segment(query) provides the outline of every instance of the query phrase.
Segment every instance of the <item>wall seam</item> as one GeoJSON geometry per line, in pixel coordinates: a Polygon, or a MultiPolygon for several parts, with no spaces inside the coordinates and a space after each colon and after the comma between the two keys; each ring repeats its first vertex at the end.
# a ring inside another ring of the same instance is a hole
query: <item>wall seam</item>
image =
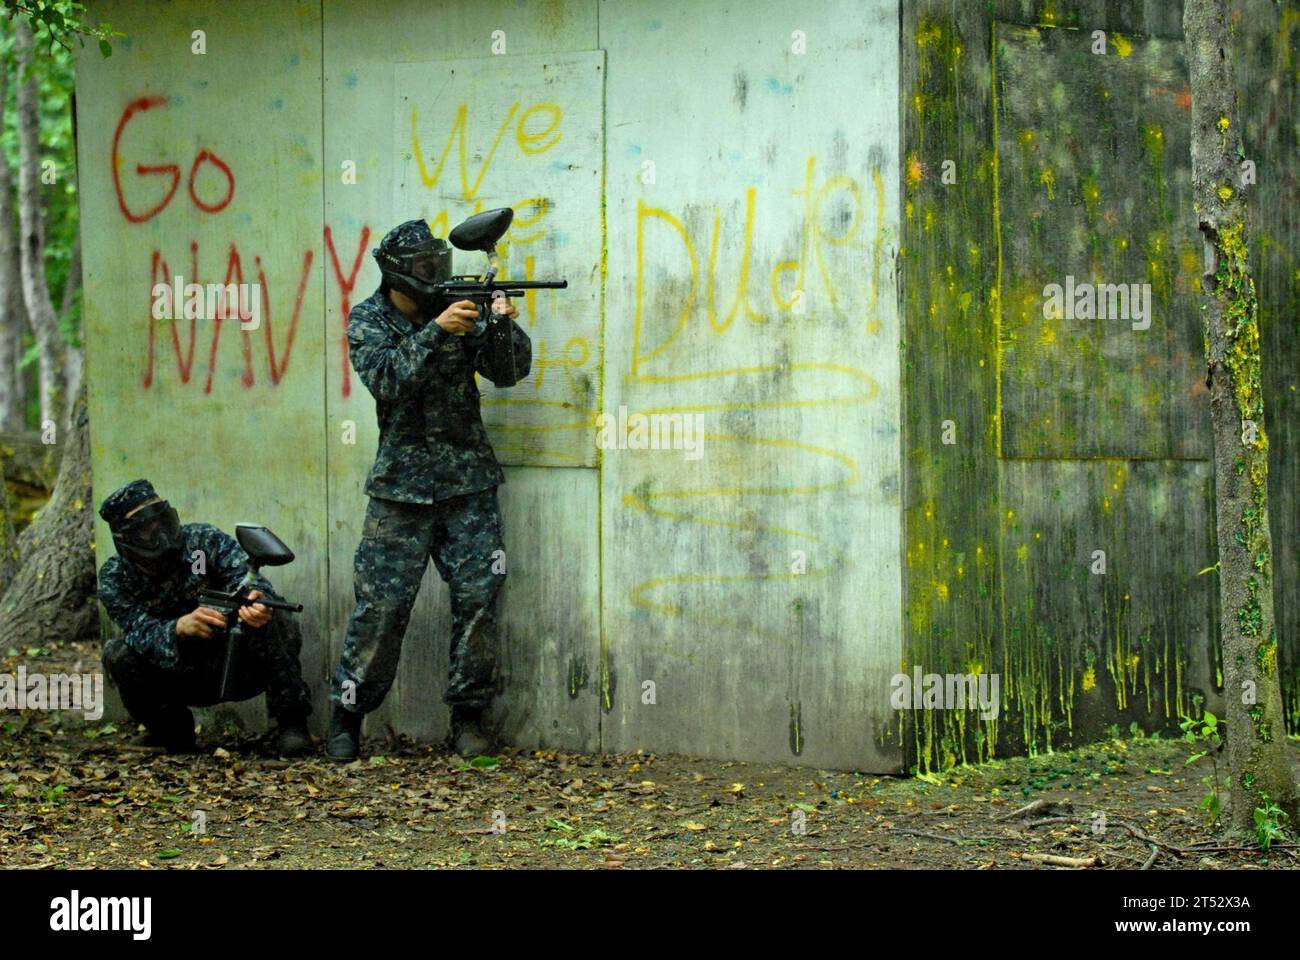
{"type": "MultiPolygon", "coordinates": [[[[899,645],[899,670],[907,663],[909,638],[906,612],[909,592],[908,566],[906,554],[909,486],[907,456],[909,427],[908,392],[905,380],[907,376],[907,324],[902,263],[906,225],[902,207],[905,202],[904,174],[906,167],[905,155],[907,147],[907,114],[904,104],[906,94],[905,41],[905,20],[904,0],[897,0],[897,129],[898,143],[896,151],[899,229],[894,258],[896,318],[898,325],[898,402],[899,527],[898,531],[899,607],[897,614],[899,645]]],[[[905,724],[897,748],[897,773],[906,773],[908,732],[905,724]]],[[[897,729],[892,722],[887,722],[886,735],[897,729]]]]}
{"type": "MultiPolygon", "coordinates": [[[[596,743],[598,752],[605,753],[604,724],[609,673],[608,649],[605,631],[604,520],[604,453],[597,445],[596,456],[597,478],[597,513],[596,532],[597,560],[597,618],[598,654],[600,675],[596,713],[596,743]]],[[[607,96],[608,58],[606,54],[601,60],[603,66],[601,82],[601,167],[600,228],[601,232],[599,312],[600,316],[600,367],[597,411],[603,411],[607,370],[607,353],[606,340],[607,312],[606,303],[608,240],[607,197],[608,100],[607,96]]],[[[594,0],[596,13],[596,47],[603,52],[600,24],[601,0],[594,0]]],[[[608,709],[613,709],[611,696],[608,709]]]]}
{"type": "MultiPolygon", "coordinates": [[[[322,318],[323,327],[321,375],[324,506],[323,528],[324,540],[323,582],[318,589],[323,601],[321,631],[325,639],[322,665],[327,692],[331,681],[329,631],[332,619],[331,589],[332,581],[330,512],[331,508],[329,426],[329,323],[328,272],[325,268],[325,252],[322,248],[321,268],[322,318]]],[[[320,84],[320,160],[322,172],[321,191],[321,208],[322,246],[327,217],[326,176],[326,109],[325,0],[319,0],[320,84]]]]}

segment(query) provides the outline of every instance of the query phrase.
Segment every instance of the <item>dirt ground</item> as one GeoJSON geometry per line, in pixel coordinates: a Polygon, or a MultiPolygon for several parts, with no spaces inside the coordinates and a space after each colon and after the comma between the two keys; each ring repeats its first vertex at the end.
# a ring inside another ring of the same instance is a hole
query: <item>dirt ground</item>
{"type": "MultiPolygon", "coordinates": [[[[1156,738],[1116,739],[1073,751],[962,768],[936,778],[888,777],[652,754],[590,756],[517,750],[467,763],[437,747],[367,739],[363,759],[344,766],[320,758],[291,762],[268,756],[257,739],[200,733],[200,755],[175,757],[127,748],[134,727],[86,722],[77,713],[0,713],[0,868],[134,867],[150,869],[304,868],[683,868],[744,869],[911,868],[1154,869],[1297,868],[1300,846],[1283,842],[1268,852],[1229,845],[1208,828],[1200,805],[1210,758],[1185,767],[1189,744],[1156,738]],[[1081,860],[1083,865],[1057,865],[1042,856],[1081,860]],[[1013,815],[1033,801],[1047,801],[1029,814],[1013,815]]],[[[55,671],[94,651],[27,651],[0,661],[0,670],[55,671]]],[[[1292,761],[1300,767],[1300,745],[1291,740],[1292,761]]]]}

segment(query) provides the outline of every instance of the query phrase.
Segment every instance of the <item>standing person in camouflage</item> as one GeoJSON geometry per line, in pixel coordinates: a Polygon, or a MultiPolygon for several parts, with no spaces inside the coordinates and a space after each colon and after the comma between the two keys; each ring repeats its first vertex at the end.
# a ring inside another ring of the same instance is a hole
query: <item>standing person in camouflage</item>
{"type": "MultiPolygon", "coordinates": [[[[178,753],[195,749],[194,720],[189,708],[218,703],[226,648],[223,614],[198,604],[199,589],[234,590],[244,578],[249,558],[236,541],[213,525],[201,523],[180,524],[175,509],[159,498],[149,480],[134,480],[107,496],[99,513],[111,529],[118,555],[107,560],[99,572],[99,598],[122,633],[105,644],[101,659],[132,718],[147,728],[144,742],[178,753]]],[[[298,658],[302,638],[293,617],[255,602],[237,610],[244,627],[242,653],[234,683],[236,701],[266,693],[269,713],[279,722],[276,743],[281,756],[299,756],[313,747],[305,722],[312,709],[298,658]]],[[[270,583],[259,576],[248,598],[276,595],[270,583]]]]}
{"type": "MultiPolygon", "coordinates": [[[[363,715],[379,707],[392,685],[411,610],[430,557],[450,590],[452,621],[449,680],[443,699],[452,709],[452,741],[457,753],[474,756],[492,747],[480,719],[493,694],[497,634],[494,605],[505,576],[504,549],[496,489],[505,479],[482,424],[475,374],[497,381],[485,337],[476,327],[477,307],[470,300],[440,303],[433,286],[451,276],[451,247],[433,236],[424,220],[409,220],[390,231],[373,252],[383,276],[379,290],[351,310],[347,328],[352,365],[375,399],[380,432],[378,451],[364,490],[370,498],[354,563],[355,601],[332,691],[333,709],[327,753],[338,761],[357,757],[363,715]]],[[[529,337],[513,319],[518,313],[507,298],[498,298],[491,309],[511,319],[518,376],[526,375],[532,358],[529,337]]]]}

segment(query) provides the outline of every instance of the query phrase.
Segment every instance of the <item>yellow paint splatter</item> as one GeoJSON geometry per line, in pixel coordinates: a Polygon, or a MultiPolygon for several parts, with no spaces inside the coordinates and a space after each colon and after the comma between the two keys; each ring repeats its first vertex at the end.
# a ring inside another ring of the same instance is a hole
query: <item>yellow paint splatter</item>
{"type": "Polygon", "coordinates": [[[920,184],[923,177],[923,171],[921,163],[917,155],[914,153],[909,155],[906,167],[906,178],[909,189],[916,189],[920,184]]]}
{"type": "Polygon", "coordinates": [[[1048,196],[1049,200],[1055,200],[1056,183],[1056,179],[1053,171],[1049,168],[1044,168],[1040,176],[1040,182],[1047,187],[1048,196]]]}

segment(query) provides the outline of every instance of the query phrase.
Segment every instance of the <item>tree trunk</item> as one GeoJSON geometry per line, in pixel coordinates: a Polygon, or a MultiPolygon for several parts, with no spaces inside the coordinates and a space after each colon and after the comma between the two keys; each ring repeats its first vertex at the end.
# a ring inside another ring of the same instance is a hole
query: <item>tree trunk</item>
{"type": "Polygon", "coordinates": [[[41,175],[41,154],[39,120],[39,90],[37,78],[29,70],[33,57],[33,35],[25,19],[16,18],[16,45],[19,80],[16,97],[19,150],[18,203],[20,227],[20,261],[23,295],[27,313],[40,349],[39,377],[42,425],[64,423],[64,343],[45,276],[45,246],[41,175]]]}
{"type": "Polygon", "coordinates": [[[1247,208],[1239,181],[1240,123],[1226,0],[1185,0],[1184,25],[1192,98],[1192,171],[1196,213],[1205,248],[1204,304],[1207,369],[1213,427],[1222,641],[1230,783],[1228,793],[1231,830],[1240,834],[1253,831],[1253,811],[1271,800],[1300,824],[1295,788],[1284,751],[1285,730],[1278,670],[1278,645],[1273,611],[1272,554],[1267,508],[1268,451],[1261,377],[1259,313],[1246,242],[1247,208]]]}
{"type": "MultiPolygon", "coordinates": [[[[0,432],[20,432],[26,425],[26,394],[24,378],[19,365],[23,354],[22,331],[26,324],[20,289],[16,283],[11,287],[7,285],[4,276],[4,251],[0,248],[0,432]]],[[[5,231],[0,224],[0,233],[5,231]]],[[[0,183],[0,193],[4,189],[0,183]]],[[[14,280],[18,276],[15,269],[14,280]]]]}
{"type": "MultiPolygon", "coordinates": [[[[0,152],[0,431],[19,431],[26,427],[26,383],[19,366],[22,354],[22,332],[27,323],[22,290],[14,206],[14,176],[6,157],[0,152]]],[[[8,92],[9,66],[0,63],[0,128],[4,127],[8,92]]]]}
{"type": "Polygon", "coordinates": [[[5,480],[6,474],[7,454],[3,444],[0,444],[0,597],[4,593],[18,567],[19,552],[17,546],[15,532],[11,521],[8,489],[5,480]]]}
{"type": "Polygon", "coordinates": [[[0,599],[0,644],[44,646],[56,641],[94,640],[98,635],[98,624],[88,420],[84,385],[75,402],[73,429],[63,432],[64,448],[53,493],[32,524],[17,539],[22,564],[0,599]]]}

